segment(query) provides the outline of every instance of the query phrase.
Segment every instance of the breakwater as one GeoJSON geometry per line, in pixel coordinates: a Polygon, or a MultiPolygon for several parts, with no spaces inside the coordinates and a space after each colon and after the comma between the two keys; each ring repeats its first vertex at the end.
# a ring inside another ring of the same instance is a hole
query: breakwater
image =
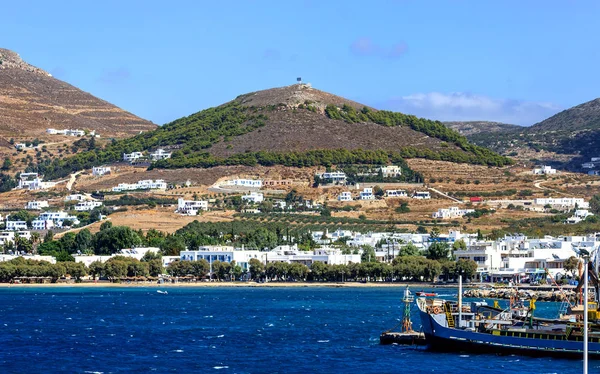
{"type": "Polygon", "coordinates": [[[504,288],[494,289],[489,290],[481,289],[469,289],[463,292],[464,297],[478,298],[509,299],[512,297],[523,299],[530,299],[534,298],[540,301],[563,301],[567,299],[573,303],[576,299],[576,293],[572,290],[565,290],[561,291],[557,290],[536,290],[526,289],[504,288]]]}

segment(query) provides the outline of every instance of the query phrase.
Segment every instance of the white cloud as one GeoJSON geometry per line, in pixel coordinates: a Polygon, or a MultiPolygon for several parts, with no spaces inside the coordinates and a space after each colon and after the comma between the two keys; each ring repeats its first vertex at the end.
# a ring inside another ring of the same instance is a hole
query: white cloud
{"type": "Polygon", "coordinates": [[[384,108],[409,114],[413,114],[422,117],[444,121],[458,121],[481,120],[501,122],[528,126],[545,119],[557,113],[562,108],[552,103],[540,102],[532,102],[508,99],[501,99],[480,95],[459,92],[449,93],[429,92],[431,93],[418,93],[391,99],[382,105],[384,108]]]}

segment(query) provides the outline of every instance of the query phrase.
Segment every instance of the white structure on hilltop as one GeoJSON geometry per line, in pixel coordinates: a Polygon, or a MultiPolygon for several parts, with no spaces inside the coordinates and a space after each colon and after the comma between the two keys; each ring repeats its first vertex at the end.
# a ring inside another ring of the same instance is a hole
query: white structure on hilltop
{"type": "Polygon", "coordinates": [[[416,191],[412,194],[412,198],[415,199],[430,199],[431,197],[430,193],[427,191],[416,191]]]}
{"type": "Polygon", "coordinates": [[[373,200],[375,199],[375,195],[373,193],[373,188],[364,188],[363,191],[360,192],[360,200],[373,200]]]}
{"type": "Polygon", "coordinates": [[[476,210],[472,209],[460,209],[457,207],[451,207],[446,209],[442,208],[432,214],[432,218],[444,219],[459,218],[464,216],[465,214],[472,213],[476,210]]]}
{"type": "Polygon", "coordinates": [[[347,191],[345,191],[340,193],[337,199],[339,201],[351,201],[353,200],[351,192],[347,191]]]}
{"type": "Polygon", "coordinates": [[[17,231],[26,230],[28,229],[26,221],[17,220],[17,221],[8,220],[8,218],[5,224],[6,230],[13,231],[17,231]]]}
{"type": "Polygon", "coordinates": [[[64,221],[70,221],[73,225],[77,225],[80,221],[74,216],[70,215],[63,211],[57,211],[55,212],[45,212],[39,215],[37,219],[32,222],[32,228],[35,230],[41,230],[48,229],[54,227],[63,227],[64,221]]]}
{"type": "Polygon", "coordinates": [[[44,182],[39,177],[38,173],[21,173],[19,179],[19,184],[17,188],[21,189],[36,190],[51,188],[55,186],[55,182],[44,182]]]}
{"type": "Polygon", "coordinates": [[[251,188],[262,188],[263,184],[263,180],[245,179],[235,179],[233,180],[228,180],[226,183],[227,186],[248,187],[251,188]]]}
{"type": "Polygon", "coordinates": [[[163,180],[159,180],[154,181],[152,180],[141,180],[134,184],[125,183],[121,183],[111,189],[113,192],[117,192],[137,190],[160,189],[167,189],[167,183],[163,180]]]}
{"type": "Polygon", "coordinates": [[[40,210],[43,208],[47,208],[50,206],[49,205],[48,201],[42,200],[44,201],[31,201],[27,203],[26,209],[29,210],[40,210]]]}
{"type": "Polygon", "coordinates": [[[533,174],[536,175],[547,175],[556,174],[557,172],[558,171],[550,166],[545,165],[543,166],[534,168],[533,170],[533,174]]]}
{"type": "Polygon", "coordinates": [[[380,172],[381,171],[384,178],[394,178],[402,175],[402,168],[399,166],[395,165],[391,165],[389,166],[385,166],[380,168],[380,172]]]}
{"type": "Polygon", "coordinates": [[[15,145],[15,149],[19,150],[23,150],[29,148],[25,143],[16,143],[15,145]]]}
{"type": "Polygon", "coordinates": [[[78,203],[74,206],[74,210],[77,211],[90,211],[94,209],[103,205],[103,203],[98,201],[83,201],[78,203]]]}
{"type": "Polygon", "coordinates": [[[407,194],[405,190],[387,190],[386,192],[386,196],[389,197],[407,197],[407,194]]]}
{"type": "Polygon", "coordinates": [[[157,161],[165,159],[169,159],[171,156],[171,152],[167,152],[163,149],[160,148],[156,150],[156,152],[150,154],[151,160],[153,161],[157,161]]]}
{"type": "Polygon", "coordinates": [[[200,210],[204,210],[204,211],[208,210],[208,201],[202,201],[186,200],[182,198],[178,198],[178,204],[177,213],[188,215],[193,215],[193,216],[197,215],[200,210]]]}
{"type": "Polygon", "coordinates": [[[260,203],[264,201],[264,197],[262,193],[255,192],[251,192],[250,194],[241,196],[242,200],[253,203],[260,203]]]}
{"type": "Polygon", "coordinates": [[[143,153],[141,152],[133,152],[128,154],[126,153],[123,154],[123,159],[124,161],[132,163],[143,157],[143,153]]]}
{"type": "Polygon", "coordinates": [[[92,170],[92,175],[95,176],[101,176],[112,173],[111,172],[111,167],[107,166],[100,166],[96,167],[93,167],[92,170]]]}
{"type": "Polygon", "coordinates": [[[575,224],[585,220],[588,216],[593,216],[594,214],[590,212],[586,209],[579,209],[574,212],[573,216],[569,217],[566,221],[567,224],[575,224]]]}
{"type": "Polygon", "coordinates": [[[544,206],[549,205],[553,208],[559,208],[574,209],[572,208],[589,209],[589,202],[587,202],[582,198],[537,198],[533,200],[535,205],[544,206]]]}
{"type": "Polygon", "coordinates": [[[347,179],[345,172],[341,171],[333,171],[331,172],[326,172],[318,174],[315,174],[318,176],[323,180],[331,181],[333,183],[341,183],[345,184],[347,179]]]}

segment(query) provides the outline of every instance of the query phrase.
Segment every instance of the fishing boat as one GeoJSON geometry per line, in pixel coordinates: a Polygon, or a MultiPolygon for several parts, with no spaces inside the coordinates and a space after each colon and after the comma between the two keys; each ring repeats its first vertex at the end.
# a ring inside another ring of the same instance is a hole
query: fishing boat
{"type": "Polygon", "coordinates": [[[584,341],[587,336],[587,352],[589,357],[600,358],[600,312],[596,303],[586,299],[588,313],[586,321],[563,319],[544,319],[534,317],[536,299],[531,299],[524,315],[522,305],[511,303],[508,308],[489,307],[486,302],[473,302],[462,304],[462,282],[459,281],[459,296],[457,301],[421,297],[416,300],[427,344],[430,349],[442,351],[462,351],[471,353],[518,354],[537,356],[566,357],[580,358],[584,352],[584,341]],[[519,310],[513,310],[514,306],[519,310]],[[589,319],[591,323],[585,323],[589,319]]]}
{"type": "Polygon", "coordinates": [[[433,292],[429,292],[419,291],[420,292],[416,292],[416,296],[421,297],[434,297],[438,296],[438,294],[433,292]]]}

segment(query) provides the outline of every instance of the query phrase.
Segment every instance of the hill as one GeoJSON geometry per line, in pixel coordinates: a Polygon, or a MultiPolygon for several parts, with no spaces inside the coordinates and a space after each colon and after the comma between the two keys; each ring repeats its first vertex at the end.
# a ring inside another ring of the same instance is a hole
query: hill
{"type": "Polygon", "coordinates": [[[378,110],[313,88],[308,85],[297,84],[292,86],[270,89],[241,95],[228,103],[181,118],[152,131],[119,141],[100,149],[50,163],[40,164],[40,171],[51,177],[63,176],[75,170],[102,163],[118,161],[124,152],[145,151],[166,148],[173,152],[171,158],[153,163],[151,168],[210,167],[221,165],[266,165],[307,166],[341,164],[371,164],[402,163],[404,158],[422,158],[489,165],[505,165],[512,162],[486,149],[469,144],[465,137],[445,127],[441,122],[428,120],[405,114],[378,110]]]}
{"type": "Polygon", "coordinates": [[[448,121],[442,123],[452,129],[469,138],[471,136],[481,133],[488,133],[505,132],[518,131],[524,128],[521,126],[497,122],[485,121],[448,121]]]}
{"type": "Polygon", "coordinates": [[[0,139],[43,139],[47,138],[46,128],[67,129],[95,130],[103,137],[126,137],[143,131],[154,130],[157,126],[71,85],[53,77],[48,73],[23,61],[17,53],[6,49],[0,49],[0,139]]]}
{"type": "MultiPolygon", "coordinates": [[[[529,127],[524,127],[508,125],[496,126],[477,125],[471,126],[474,130],[462,132],[469,140],[478,145],[486,147],[502,154],[519,155],[523,158],[541,159],[535,155],[544,152],[543,162],[562,162],[564,166],[572,170],[576,170],[581,162],[585,162],[591,157],[596,157],[600,148],[600,99],[593,100],[563,111],[529,127]]],[[[445,123],[450,127],[458,130],[469,129],[469,122],[464,123],[445,123]]]]}

